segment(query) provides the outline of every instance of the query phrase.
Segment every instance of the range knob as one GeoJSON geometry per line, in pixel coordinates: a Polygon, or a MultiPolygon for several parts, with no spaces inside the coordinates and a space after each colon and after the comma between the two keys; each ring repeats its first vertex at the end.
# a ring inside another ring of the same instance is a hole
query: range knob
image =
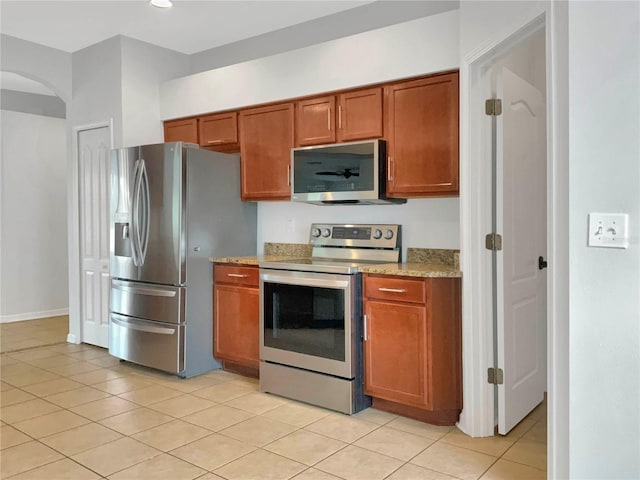
{"type": "Polygon", "coordinates": [[[318,228],[313,228],[311,234],[314,238],[320,237],[321,233],[321,230],[318,228]]]}
{"type": "Polygon", "coordinates": [[[394,235],[394,233],[391,229],[387,229],[385,235],[385,239],[392,239],[394,235]]]}
{"type": "Polygon", "coordinates": [[[374,234],[373,232],[373,237],[374,239],[378,239],[382,238],[382,231],[379,229],[375,229],[374,234]]]}
{"type": "Polygon", "coordinates": [[[329,228],[324,228],[322,232],[322,236],[325,237],[325,238],[330,236],[331,234],[331,232],[329,228]]]}

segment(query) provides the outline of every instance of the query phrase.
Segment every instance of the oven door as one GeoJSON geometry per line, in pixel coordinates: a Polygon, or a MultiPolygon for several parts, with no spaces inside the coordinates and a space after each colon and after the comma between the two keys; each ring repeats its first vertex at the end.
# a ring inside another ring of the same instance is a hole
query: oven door
{"type": "Polygon", "coordinates": [[[273,362],[350,379],[355,378],[355,362],[353,356],[354,316],[356,312],[356,283],[357,275],[345,275],[261,269],[260,278],[260,357],[262,361],[273,362]]]}

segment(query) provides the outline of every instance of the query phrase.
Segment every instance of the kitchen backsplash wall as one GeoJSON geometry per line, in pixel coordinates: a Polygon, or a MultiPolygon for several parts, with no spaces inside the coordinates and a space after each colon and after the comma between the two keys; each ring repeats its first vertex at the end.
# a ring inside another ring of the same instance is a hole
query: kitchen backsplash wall
{"type": "Polygon", "coordinates": [[[460,242],[459,211],[459,198],[429,198],[427,199],[410,199],[404,205],[370,205],[321,206],[291,202],[258,202],[258,254],[263,254],[264,242],[287,243],[307,243],[309,238],[309,230],[311,223],[388,223],[401,224],[403,231],[403,261],[408,247],[451,249],[459,249],[460,242]]]}

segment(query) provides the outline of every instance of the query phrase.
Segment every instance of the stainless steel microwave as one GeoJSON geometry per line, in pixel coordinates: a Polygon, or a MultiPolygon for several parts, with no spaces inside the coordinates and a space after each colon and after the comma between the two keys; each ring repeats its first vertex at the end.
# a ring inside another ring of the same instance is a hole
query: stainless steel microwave
{"type": "Polygon", "coordinates": [[[406,199],[386,197],[386,143],[383,139],[296,148],[291,150],[291,193],[292,201],[325,205],[348,204],[374,204],[405,203],[406,199]]]}

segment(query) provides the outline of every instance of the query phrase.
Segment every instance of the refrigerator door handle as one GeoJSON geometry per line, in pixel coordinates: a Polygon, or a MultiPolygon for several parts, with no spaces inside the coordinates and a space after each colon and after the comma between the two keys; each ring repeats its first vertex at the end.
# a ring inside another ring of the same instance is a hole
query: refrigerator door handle
{"type": "Polygon", "coordinates": [[[141,244],[142,240],[141,233],[142,224],[141,226],[140,209],[141,193],[143,177],[142,172],[143,160],[137,160],[134,175],[134,184],[131,219],[132,217],[132,253],[134,265],[138,267],[143,266],[143,261],[141,249],[141,244]]]}
{"type": "Polygon", "coordinates": [[[145,263],[149,237],[150,225],[150,217],[151,213],[150,208],[150,192],[148,175],[144,159],[141,159],[141,191],[144,195],[142,199],[143,201],[143,214],[142,231],[140,247],[141,265],[145,263]]]}
{"type": "Polygon", "coordinates": [[[171,335],[175,334],[176,330],[175,328],[155,327],[143,325],[140,325],[128,320],[125,320],[114,314],[112,314],[111,317],[112,322],[117,325],[124,328],[143,332],[159,334],[167,335],[171,335]]]}
{"type": "Polygon", "coordinates": [[[175,297],[177,292],[172,291],[149,288],[134,287],[125,285],[117,281],[113,280],[112,283],[112,288],[118,290],[122,291],[126,293],[131,293],[151,296],[162,297],[175,297]]]}

